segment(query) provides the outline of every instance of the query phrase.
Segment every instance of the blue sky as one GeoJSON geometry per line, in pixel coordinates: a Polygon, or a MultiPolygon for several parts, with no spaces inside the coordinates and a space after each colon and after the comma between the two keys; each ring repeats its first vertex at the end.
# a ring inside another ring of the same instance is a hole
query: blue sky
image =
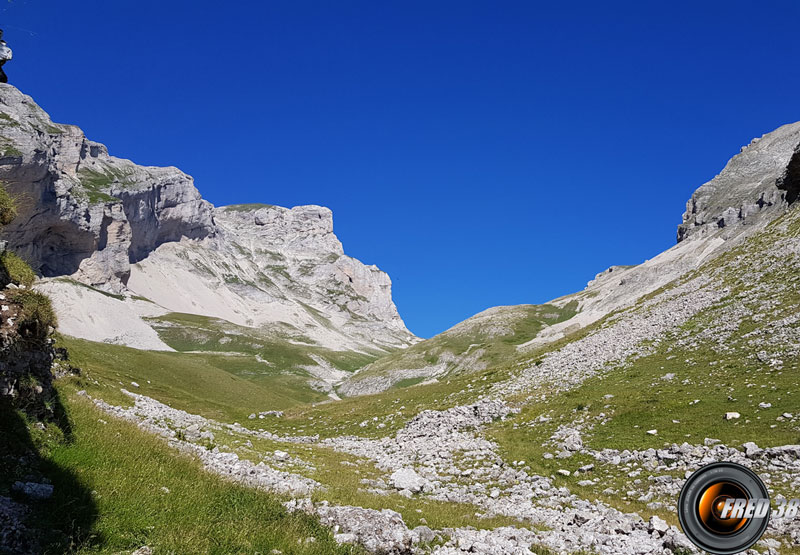
{"type": "Polygon", "coordinates": [[[107,144],[112,154],[150,165],[174,165],[193,175],[202,194],[216,205],[251,202],[328,205],[334,212],[335,229],[349,254],[385,270],[392,276],[395,302],[411,331],[429,337],[489,306],[541,302],[577,290],[609,265],[639,263],[674,244],[676,227],[692,190],[719,172],[727,160],[752,138],[800,118],[797,26],[800,21],[800,4],[793,2],[518,2],[370,1],[192,2],[149,1],[80,2],[16,0],[2,3],[0,22],[16,58],[5,66],[11,82],[36,99],[56,121],[80,125],[90,138],[107,144]]]}

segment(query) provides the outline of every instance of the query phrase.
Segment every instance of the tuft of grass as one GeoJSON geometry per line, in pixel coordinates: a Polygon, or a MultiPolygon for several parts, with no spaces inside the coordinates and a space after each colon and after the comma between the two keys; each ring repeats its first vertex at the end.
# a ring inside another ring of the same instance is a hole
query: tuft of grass
{"type": "Polygon", "coordinates": [[[7,225],[13,221],[17,214],[16,204],[4,187],[0,187],[0,225],[4,226],[7,225]]]}
{"type": "Polygon", "coordinates": [[[122,183],[126,176],[122,171],[107,168],[103,171],[83,168],[78,171],[78,176],[83,190],[90,204],[113,202],[119,201],[119,199],[109,194],[108,191],[112,184],[118,183],[122,183]]]}
{"type": "Polygon", "coordinates": [[[2,151],[2,157],[20,157],[24,154],[12,144],[8,143],[3,143],[0,147],[2,151]]]}
{"type": "Polygon", "coordinates": [[[17,127],[21,124],[12,118],[9,114],[0,112],[0,126],[17,127]]]}
{"type": "Polygon", "coordinates": [[[36,275],[30,265],[17,255],[10,251],[5,251],[0,256],[0,264],[5,272],[7,281],[19,285],[24,285],[29,288],[36,279],[36,275]]]}
{"type": "Polygon", "coordinates": [[[26,289],[27,290],[17,290],[10,294],[10,298],[21,305],[22,309],[22,315],[18,325],[18,329],[23,336],[27,336],[42,340],[50,334],[50,328],[57,328],[57,318],[50,299],[45,295],[40,292],[26,289]]]}
{"type": "MultiPolygon", "coordinates": [[[[84,288],[103,295],[107,297],[122,301],[126,299],[124,295],[112,293],[92,286],[69,277],[60,277],[55,280],[84,288]]],[[[131,298],[147,300],[143,297],[133,296],[131,298]]]]}

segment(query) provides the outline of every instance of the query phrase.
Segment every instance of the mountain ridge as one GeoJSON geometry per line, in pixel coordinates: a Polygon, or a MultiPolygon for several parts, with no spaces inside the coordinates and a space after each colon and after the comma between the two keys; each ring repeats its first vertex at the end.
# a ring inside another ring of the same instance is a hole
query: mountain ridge
{"type": "MultiPolygon", "coordinates": [[[[613,312],[632,305],[639,299],[698,267],[705,261],[733,248],[754,231],[767,225],[786,210],[797,198],[800,187],[800,122],[782,126],[753,140],[730,159],[718,175],[698,188],[691,196],[678,228],[676,245],[635,266],[612,266],[596,275],[583,290],[554,299],[540,306],[561,309],[572,303],[576,305],[572,315],[543,325],[528,338],[515,344],[516,353],[509,353],[506,360],[542,347],[587,327],[613,312]]],[[[485,368],[488,362],[474,352],[498,343],[477,333],[467,348],[452,337],[452,331],[462,325],[484,320],[497,308],[503,308],[506,319],[515,312],[517,320],[522,320],[526,305],[514,307],[497,307],[483,311],[433,338],[418,343],[410,350],[394,353],[368,365],[348,378],[339,388],[341,392],[351,395],[379,392],[398,383],[438,379],[453,373],[485,368]]],[[[507,340],[520,339],[519,329],[507,332],[507,340]]]]}

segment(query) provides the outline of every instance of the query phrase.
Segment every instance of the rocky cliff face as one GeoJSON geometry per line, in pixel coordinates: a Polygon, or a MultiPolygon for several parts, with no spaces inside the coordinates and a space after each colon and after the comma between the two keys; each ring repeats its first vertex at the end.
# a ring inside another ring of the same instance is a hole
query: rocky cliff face
{"type": "Polygon", "coordinates": [[[303,335],[326,348],[336,350],[404,347],[416,339],[405,327],[391,298],[391,282],[389,276],[374,266],[368,266],[344,254],[341,244],[333,232],[333,220],[331,210],[318,206],[301,206],[290,209],[274,206],[245,206],[218,207],[214,212],[216,234],[201,241],[164,244],[132,268],[129,290],[173,312],[201,314],[241,325],[278,332],[276,326],[281,325],[281,331],[301,340],[303,335]]]}
{"type": "Polygon", "coordinates": [[[688,202],[682,225],[678,226],[677,238],[679,242],[685,239],[717,234],[724,229],[724,237],[737,232],[740,225],[753,225],[765,219],[770,219],[796,199],[800,190],[800,122],[783,126],[772,132],[755,139],[730,160],[720,174],[697,189],[688,202]]]}
{"type": "Polygon", "coordinates": [[[189,176],[175,168],[143,167],[109,155],[104,145],[88,140],[78,127],[53,123],[48,116],[33,100],[10,85],[0,84],[0,180],[18,200],[20,215],[4,232],[4,238],[44,276],[72,275],[84,282],[119,290],[128,280],[131,262],[139,261],[160,244],[185,237],[202,238],[214,233],[211,204],[202,199],[189,176]]]}

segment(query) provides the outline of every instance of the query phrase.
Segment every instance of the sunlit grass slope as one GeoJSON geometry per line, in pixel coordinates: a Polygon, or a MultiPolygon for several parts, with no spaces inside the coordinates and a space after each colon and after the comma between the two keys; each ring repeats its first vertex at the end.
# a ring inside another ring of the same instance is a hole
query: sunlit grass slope
{"type": "MultiPolygon", "coordinates": [[[[140,430],[134,424],[108,417],[93,406],[90,401],[75,394],[77,387],[69,384],[59,387],[72,433],[67,438],[51,424],[45,432],[31,426],[32,442],[42,458],[42,473],[53,482],[55,494],[51,499],[38,504],[29,525],[40,527],[44,553],[125,553],[147,544],[157,553],[270,553],[274,548],[286,553],[332,554],[361,553],[355,546],[337,546],[330,532],[309,516],[287,513],[278,497],[234,484],[206,472],[195,462],[169,448],[163,440],[140,430]]],[[[11,419],[4,419],[4,429],[11,419]]]]}
{"type": "Polygon", "coordinates": [[[93,379],[86,384],[88,391],[110,402],[127,405],[131,400],[120,393],[120,387],[153,397],[176,408],[229,422],[246,419],[250,413],[271,410],[282,410],[295,405],[325,399],[324,395],[308,388],[303,377],[275,372],[253,376],[251,370],[260,363],[246,357],[217,354],[198,354],[146,351],[65,337],[59,343],[68,348],[72,364],[81,368],[93,379]],[[133,381],[140,387],[132,386],[133,381]]]}

